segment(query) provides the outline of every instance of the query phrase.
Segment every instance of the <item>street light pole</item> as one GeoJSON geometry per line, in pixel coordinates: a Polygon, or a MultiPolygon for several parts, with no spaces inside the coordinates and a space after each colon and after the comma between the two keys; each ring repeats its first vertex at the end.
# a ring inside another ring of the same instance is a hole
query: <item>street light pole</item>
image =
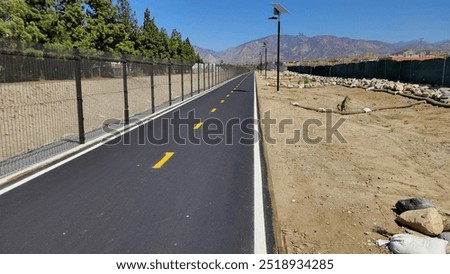
{"type": "Polygon", "coordinates": [[[277,91],[281,90],[280,89],[280,32],[281,28],[280,19],[280,14],[278,14],[278,28],[277,45],[277,91]]]}
{"type": "Polygon", "coordinates": [[[264,42],[264,45],[263,45],[265,53],[265,79],[267,79],[267,44],[268,43],[264,42]]]}
{"type": "Polygon", "coordinates": [[[260,75],[262,75],[262,53],[258,54],[260,55],[260,63],[259,67],[260,75]]]}
{"type": "Polygon", "coordinates": [[[277,91],[279,91],[280,81],[280,38],[281,24],[280,20],[281,14],[286,13],[288,13],[288,11],[283,7],[279,4],[273,4],[274,8],[274,14],[275,16],[268,18],[271,19],[277,19],[278,26],[277,37],[277,91]]]}

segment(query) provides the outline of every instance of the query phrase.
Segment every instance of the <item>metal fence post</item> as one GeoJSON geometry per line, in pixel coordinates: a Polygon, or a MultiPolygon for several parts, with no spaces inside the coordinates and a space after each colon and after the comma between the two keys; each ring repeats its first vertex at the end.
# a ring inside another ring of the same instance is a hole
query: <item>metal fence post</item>
{"type": "Polygon", "coordinates": [[[379,60],[377,60],[376,63],[376,69],[375,78],[378,78],[378,70],[379,60]]]}
{"type": "Polygon", "coordinates": [[[409,73],[408,82],[411,83],[412,79],[412,73],[413,61],[412,61],[408,64],[410,65],[409,68],[409,73]]]}
{"type": "Polygon", "coordinates": [[[210,63],[208,63],[207,67],[208,67],[207,71],[208,69],[208,89],[212,88],[211,87],[211,83],[210,79],[211,81],[210,68],[210,63]]]}
{"type": "Polygon", "coordinates": [[[219,84],[221,82],[220,77],[220,66],[221,65],[217,64],[217,84],[219,84]]]}
{"type": "Polygon", "coordinates": [[[172,66],[171,62],[169,59],[168,68],[168,74],[169,90],[169,106],[173,105],[172,104],[172,81],[171,76],[172,70],[171,72],[172,66]]]}
{"type": "Polygon", "coordinates": [[[182,102],[184,99],[184,65],[182,60],[181,62],[181,88],[182,102]]]}
{"type": "Polygon", "coordinates": [[[193,95],[193,69],[191,64],[190,69],[190,82],[191,90],[190,92],[192,98],[193,95]]]}
{"type": "Polygon", "coordinates": [[[446,70],[446,66],[447,58],[444,58],[443,66],[443,70],[441,83],[441,87],[443,87],[445,83],[446,70]]]}
{"type": "Polygon", "coordinates": [[[77,104],[78,119],[79,139],[79,143],[84,145],[85,141],[84,118],[83,113],[83,102],[82,95],[81,74],[81,63],[80,65],[81,59],[79,49],[76,47],[73,48],[73,53],[75,61],[75,67],[74,65],[75,73],[76,90],[77,104]]]}
{"type": "Polygon", "coordinates": [[[197,63],[197,67],[198,73],[197,72],[198,83],[198,87],[197,91],[199,95],[200,91],[200,63],[197,63]]]}
{"type": "Polygon", "coordinates": [[[152,59],[151,68],[151,102],[152,113],[155,113],[155,92],[154,75],[154,69],[155,63],[154,59],[152,59]]]}
{"type": "Polygon", "coordinates": [[[127,75],[127,63],[125,54],[122,54],[122,61],[121,59],[122,65],[123,82],[124,100],[124,121],[125,125],[128,125],[129,123],[129,111],[128,94],[127,75]]]}
{"type": "Polygon", "coordinates": [[[205,65],[203,62],[202,66],[203,70],[203,91],[206,90],[206,76],[205,69],[205,65]]]}

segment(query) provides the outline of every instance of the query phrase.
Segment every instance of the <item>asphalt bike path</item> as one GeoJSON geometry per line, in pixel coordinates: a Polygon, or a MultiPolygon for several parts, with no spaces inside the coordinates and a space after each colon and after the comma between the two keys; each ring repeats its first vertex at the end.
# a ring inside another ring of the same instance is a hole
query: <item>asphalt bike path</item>
{"type": "Polygon", "coordinates": [[[254,73],[248,73],[237,78],[200,97],[117,138],[0,196],[0,253],[155,253],[189,253],[193,254],[212,253],[254,253],[254,209],[253,172],[254,168],[252,130],[254,111],[254,73]]]}

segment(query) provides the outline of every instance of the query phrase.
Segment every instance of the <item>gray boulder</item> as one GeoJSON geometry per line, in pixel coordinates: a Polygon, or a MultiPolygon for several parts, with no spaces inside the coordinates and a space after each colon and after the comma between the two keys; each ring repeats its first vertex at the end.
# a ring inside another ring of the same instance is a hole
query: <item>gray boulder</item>
{"type": "Polygon", "coordinates": [[[421,197],[415,197],[417,198],[412,198],[401,200],[398,201],[395,206],[398,214],[400,214],[406,211],[411,210],[415,210],[429,208],[435,208],[435,205],[429,200],[425,198],[421,197]]]}
{"type": "Polygon", "coordinates": [[[445,232],[441,233],[438,237],[439,238],[450,242],[450,232],[445,232]]]}

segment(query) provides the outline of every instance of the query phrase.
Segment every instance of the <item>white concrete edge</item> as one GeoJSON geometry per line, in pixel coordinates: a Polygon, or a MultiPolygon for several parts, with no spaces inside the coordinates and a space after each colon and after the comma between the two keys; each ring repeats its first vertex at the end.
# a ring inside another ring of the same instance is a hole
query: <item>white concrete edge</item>
{"type": "Polygon", "coordinates": [[[120,135],[104,135],[86,143],[41,162],[19,171],[4,178],[0,179],[0,196],[42,175],[95,149],[105,144],[105,141],[108,141],[123,135],[169,112],[205,95],[240,76],[237,76],[220,84],[191,97],[159,111],[148,116],[137,123],[124,128],[120,129],[120,135]],[[2,188],[1,187],[9,183],[15,179],[22,176],[25,177],[6,187],[2,188]],[[40,171],[28,176],[26,174],[30,173],[34,170],[42,168],[45,167],[40,171]],[[69,157],[68,155],[73,155],[69,157]]]}
{"type": "Polygon", "coordinates": [[[257,98],[256,75],[254,75],[254,118],[256,122],[254,126],[255,140],[257,140],[254,145],[254,254],[267,254],[266,234],[265,227],[264,200],[263,202],[263,185],[261,163],[259,132],[259,118],[257,104],[257,98]]]}

